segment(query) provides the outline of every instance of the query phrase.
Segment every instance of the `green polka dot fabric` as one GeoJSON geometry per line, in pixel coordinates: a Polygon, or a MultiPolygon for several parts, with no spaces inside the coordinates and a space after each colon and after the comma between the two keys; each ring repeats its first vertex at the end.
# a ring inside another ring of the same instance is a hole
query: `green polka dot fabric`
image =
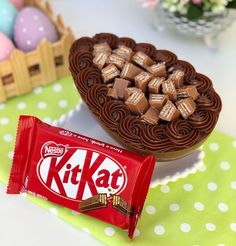
{"type": "MultiPolygon", "coordinates": [[[[79,213],[28,195],[22,194],[28,199],[43,207],[55,215],[88,233],[108,245],[157,245],[170,246],[179,245],[186,246],[207,245],[221,246],[236,245],[236,140],[219,132],[214,131],[204,145],[203,150],[205,154],[202,165],[197,172],[175,182],[171,182],[166,185],[160,185],[154,188],[150,188],[144,208],[136,230],[134,239],[131,244],[126,232],[115,227],[79,213]]],[[[36,88],[33,92],[24,96],[12,99],[0,105],[0,182],[7,183],[13,155],[14,142],[18,116],[21,114],[28,114],[37,116],[47,122],[51,123],[74,108],[78,103],[78,95],[73,85],[71,78],[68,77],[60,80],[49,86],[36,88]]]]}

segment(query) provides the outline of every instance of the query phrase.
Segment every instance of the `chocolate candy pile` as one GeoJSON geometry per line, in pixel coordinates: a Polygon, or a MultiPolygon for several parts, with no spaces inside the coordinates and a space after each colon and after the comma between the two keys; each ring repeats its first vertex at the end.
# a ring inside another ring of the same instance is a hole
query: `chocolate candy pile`
{"type": "Polygon", "coordinates": [[[186,61],[178,60],[176,55],[169,51],[156,49],[153,45],[145,43],[136,43],[132,38],[119,38],[113,34],[99,33],[92,38],[83,37],[74,42],[69,57],[71,72],[78,90],[84,100],[108,132],[112,134],[116,139],[130,148],[139,152],[152,154],[178,151],[191,147],[205,139],[214,128],[221,110],[221,100],[213,88],[211,80],[204,75],[197,73],[192,65],[186,61]]]}

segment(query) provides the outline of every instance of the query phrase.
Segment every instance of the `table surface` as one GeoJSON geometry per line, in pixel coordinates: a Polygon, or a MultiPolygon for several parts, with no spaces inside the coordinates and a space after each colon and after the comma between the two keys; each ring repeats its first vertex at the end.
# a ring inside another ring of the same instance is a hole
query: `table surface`
{"type": "MultiPolygon", "coordinates": [[[[223,103],[223,109],[221,116],[217,125],[217,129],[236,138],[236,115],[235,111],[236,99],[235,67],[236,61],[236,22],[218,37],[220,45],[217,51],[209,50],[205,45],[202,40],[190,39],[185,38],[172,32],[166,31],[159,33],[153,28],[150,12],[141,8],[139,0],[121,0],[117,1],[113,0],[72,0],[68,1],[60,0],[51,0],[52,5],[55,13],[61,13],[67,25],[71,26],[74,32],[77,37],[86,35],[89,36],[99,32],[114,32],[119,36],[129,36],[134,38],[138,42],[148,42],[152,43],[161,49],[168,49],[176,53],[180,59],[189,61],[195,66],[196,70],[209,76],[214,81],[214,86],[221,96],[223,103]]],[[[22,246],[39,246],[53,244],[58,246],[71,245],[69,246],[82,245],[94,245],[98,246],[103,244],[94,239],[84,232],[77,229],[41,208],[36,205],[31,203],[20,196],[11,196],[5,195],[5,186],[0,185],[0,195],[1,199],[0,214],[0,244],[3,246],[11,246],[15,245],[22,246]]]]}

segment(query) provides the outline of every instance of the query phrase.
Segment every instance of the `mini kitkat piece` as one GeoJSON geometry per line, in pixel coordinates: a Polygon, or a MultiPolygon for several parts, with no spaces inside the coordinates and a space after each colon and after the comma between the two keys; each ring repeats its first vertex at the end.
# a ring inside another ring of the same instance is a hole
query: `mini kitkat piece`
{"type": "Polygon", "coordinates": [[[143,71],[141,68],[139,68],[131,63],[126,63],[123,68],[121,72],[120,77],[126,79],[133,80],[135,77],[137,75],[143,71]]]}
{"type": "Polygon", "coordinates": [[[79,205],[80,212],[84,213],[92,210],[99,209],[107,207],[107,194],[101,194],[100,192],[100,194],[93,196],[85,200],[82,200],[79,205]]]}
{"type": "Polygon", "coordinates": [[[165,77],[166,75],[166,69],[165,62],[161,62],[163,63],[158,63],[153,65],[146,68],[146,70],[152,74],[157,77],[165,77]]]}
{"type": "Polygon", "coordinates": [[[161,119],[167,121],[171,121],[179,117],[180,116],[180,112],[179,111],[173,103],[169,100],[168,100],[166,104],[164,106],[160,112],[159,117],[161,119]]]}
{"type": "Polygon", "coordinates": [[[169,99],[174,101],[177,100],[177,94],[174,81],[173,81],[170,79],[167,80],[162,83],[162,89],[163,93],[167,95],[169,99]]]}
{"type": "Polygon", "coordinates": [[[143,71],[140,73],[134,78],[136,87],[143,91],[145,93],[147,89],[147,86],[149,82],[152,78],[153,77],[152,74],[148,73],[144,71],[143,71]]]}
{"type": "Polygon", "coordinates": [[[150,106],[159,110],[161,110],[166,103],[168,99],[168,96],[161,94],[150,94],[149,97],[149,102],[150,106]]]}
{"type": "Polygon", "coordinates": [[[169,79],[173,80],[175,84],[176,89],[177,88],[181,88],[183,86],[184,76],[184,72],[181,70],[175,70],[169,77],[169,79]]]}
{"type": "Polygon", "coordinates": [[[142,120],[148,123],[153,124],[157,124],[159,120],[159,114],[158,110],[152,107],[150,107],[141,117],[142,120]]]}
{"type": "Polygon", "coordinates": [[[128,216],[130,216],[134,215],[135,211],[135,208],[128,203],[128,202],[123,199],[118,195],[113,195],[112,198],[112,206],[115,210],[116,209],[122,213],[128,216]]]}
{"type": "Polygon", "coordinates": [[[111,51],[111,47],[107,44],[109,43],[105,42],[104,43],[94,44],[93,49],[93,55],[95,56],[100,53],[106,53],[110,54],[112,50],[111,51]]]}
{"type": "Polygon", "coordinates": [[[125,89],[124,100],[126,101],[134,92],[138,92],[141,93],[142,91],[136,87],[130,87],[125,89]]]}
{"type": "Polygon", "coordinates": [[[117,49],[113,50],[113,53],[126,60],[126,61],[130,61],[134,53],[131,48],[127,47],[123,45],[119,45],[117,49]]]}
{"type": "Polygon", "coordinates": [[[117,93],[116,89],[112,88],[109,88],[107,93],[107,97],[108,96],[114,99],[118,99],[119,98],[117,93]]]}
{"type": "Polygon", "coordinates": [[[106,83],[112,80],[120,75],[120,72],[114,64],[109,64],[109,65],[101,70],[104,81],[106,83]]]}
{"type": "Polygon", "coordinates": [[[125,89],[129,86],[130,82],[130,81],[123,79],[120,78],[116,78],[114,84],[113,89],[116,90],[117,95],[119,99],[124,99],[125,93],[125,89]]]}
{"type": "Polygon", "coordinates": [[[154,77],[156,78],[152,78],[150,82],[148,84],[148,92],[151,93],[156,93],[156,94],[160,92],[161,87],[162,83],[166,80],[165,79],[164,77],[156,77],[158,78],[154,77]]]}
{"type": "Polygon", "coordinates": [[[177,98],[185,98],[190,97],[194,100],[196,100],[198,98],[199,94],[195,85],[188,85],[190,86],[185,86],[179,89],[177,89],[177,98]]]}
{"type": "Polygon", "coordinates": [[[136,52],[132,58],[132,61],[139,65],[140,66],[144,68],[146,68],[156,63],[148,56],[143,52],[141,51],[137,51],[139,52],[136,52]]]}
{"type": "Polygon", "coordinates": [[[124,58],[121,57],[115,54],[110,54],[112,55],[109,55],[106,61],[107,64],[112,64],[116,65],[119,69],[122,69],[125,63],[125,62],[124,58]]]}
{"type": "Polygon", "coordinates": [[[105,53],[103,52],[101,53],[97,53],[94,58],[93,61],[94,64],[101,70],[104,66],[106,62],[109,55],[109,53],[105,53]]]}
{"type": "Polygon", "coordinates": [[[183,99],[176,102],[176,105],[181,114],[184,119],[186,119],[195,112],[196,108],[196,104],[192,98],[186,98],[188,99],[183,99]]]}
{"type": "Polygon", "coordinates": [[[142,114],[148,109],[149,105],[144,93],[140,93],[136,91],[127,99],[125,103],[130,110],[132,112],[136,114],[142,114]]]}

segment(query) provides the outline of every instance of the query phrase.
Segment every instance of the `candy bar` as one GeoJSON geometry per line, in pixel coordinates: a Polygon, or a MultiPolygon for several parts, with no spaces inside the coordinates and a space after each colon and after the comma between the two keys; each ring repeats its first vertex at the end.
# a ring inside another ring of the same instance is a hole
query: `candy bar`
{"type": "Polygon", "coordinates": [[[125,104],[127,105],[131,112],[135,113],[136,114],[140,114],[144,113],[147,109],[149,105],[144,93],[140,93],[136,91],[126,100],[125,104]]]}
{"type": "Polygon", "coordinates": [[[181,114],[184,119],[186,119],[195,112],[196,108],[196,104],[192,98],[186,98],[188,99],[183,99],[176,102],[176,105],[181,114]]]}
{"type": "Polygon", "coordinates": [[[88,215],[119,227],[127,231],[132,239],[137,222],[142,210],[150,183],[153,170],[155,163],[155,157],[151,156],[142,156],[101,141],[87,137],[65,129],[52,126],[45,123],[34,117],[28,116],[20,116],[13,161],[7,189],[7,193],[12,194],[28,193],[68,208],[75,211],[85,213],[88,215]],[[118,196],[123,198],[115,200],[113,208],[112,197],[118,196]],[[132,201],[132,209],[127,204],[123,201],[132,201]],[[131,214],[133,215],[130,221],[131,214]]]}
{"type": "Polygon", "coordinates": [[[170,76],[169,78],[174,81],[175,85],[176,88],[180,88],[183,84],[184,76],[184,72],[180,70],[175,70],[170,76]]]}
{"type": "Polygon", "coordinates": [[[112,207],[116,209],[122,213],[128,216],[130,216],[134,215],[135,211],[135,208],[133,207],[126,201],[119,196],[118,195],[114,195],[112,198],[112,207]]]}
{"type": "Polygon", "coordinates": [[[177,100],[177,94],[174,82],[170,79],[167,80],[162,83],[162,89],[163,93],[167,95],[169,99],[174,101],[177,100]]]}
{"type": "Polygon", "coordinates": [[[168,96],[161,94],[150,94],[149,98],[149,102],[150,106],[152,106],[154,108],[161,110],[166,103],[168,99],[168,96]]]}
{"type": "Polygon", "coordinates": [[[140,66],[144,68],[146,68],[156,63],[148,56],[143,52],[141,51],[137,51],[139,52],[136,52],[132,58],[132,61],[139,65],[140,66]]]}
{"type": "Polygon", "coordinates": [[[146,68],[146,70],[152,74],[157,77],[165,77],[166,75],[166,69],[165,62],[161,62],[163,63],[158,63],[153,65],[146,68]]]}
{"type": "Polygon", "coordinates": [[[140,73],[134,78],[136,87],[140,89],[141,91],[146,92],[147,88],[147,86],[149,82],[152,78],[152,75],[151,74],[144,71],[143,71],[140,73]]]}
{"type": "Polygon", "coordinates": [[[117,95],[119,99],[123,99],[125,94],[125,89],[130,85],[130,81],[124,79],[116,78],[114,84],[113,89],[116,90],[117,95]]]}
{"type": "Polygon", "coordinates": [[[95,44],[93,47],[93,55],[96,56],[97,54],[104,53],[111,53],[111,47],[107,44],[109,43],[105,42],[103,43],[95,44]]]}
{"type": "Polygon", "coordinates": [[[136,76],[143,71],[143,70],[139,68],[131,63],[126,63],[123,68],[121,72],[120,77],[126,79],[133,80],[135,77],[136,76]]]}
{"type": "Polygon", "coordinates": [[[166,104],[164,106],[160,112],[159,116],[160,118],[161,119],[167,121],[171,121],[178,117],[179,117],[180,113],[178,109],[175,106],[169,99],[166,104]]]}
{"type": "Polygon", "coordinates": [[[127,47],[123,45],[119,45],[117,49],[113,50],[113,53],[121,57],[127,61],[130,61],[134,53],[131,48],[127,47]]]}
{"type": "Polygon", "coordinates": [[[125,89],[124,98],[125,102],[134,92],[138,92],[141,93],[142,91],[136,87],[130,87],[125,89]]]}
{"type": "Polygon", "coordinates": [[[146,122],[152,124],[157,124],[159,120],[159,114],[157,110],[158,109],[156,109],[152,107],[150,107],[146,112],[146,113],[141,116],[141,119],[146,122]]]}
{"type": "Polygon", "coordinates": [[[96,195],[81,201],[79,205],[80,212],[82,212],[82,213],[97,209],[99,209],[107,207],[107,195],[105,194],[98,194],[96,195]]]}
{"type": "Polygon", "coordinates": [[[109,55],[108,53],[97,53],[94,58],[93,61],[94,64],[101,70],[104,66],[109,55]]]}
{"type": "Polygon", "coordinates": [[[112,64],[116,65],[119,69],[122,69],[125,63],[125,62],[124,58],[122,58],[119,56],[115,54],[112,54],[107,58],[106,63],[108,64],[112,64]]]}
{"type": "Polygon", "coordinates": [[[159,78],[155,78],[151,79],[151,80],[148,84],[148,92],[151,93],[156,93],[156,94],[160,92],[161,87],[162,83],[166,80],[165,79],[164,77],[157,77],[159,78]]]}
{"type": "Polygon", "coordinates": [[[119,98],[117,92],[117,90],[113,88],[109,88],[107,94],[108,96],[114,99],[118,99],[119,98]]]}
{"type": "Polygon", "coordinates": [[[119,76],[120,74],[120,73],[116,66],[112,64],[109,65],[101,70],[104,81],[106,83],[119,76]]]}
{"type": "Polygon", "coordinates": [[[199,94],[197,90],[195,85],[191,85],[189,86],[185,86],[180,89],[177,89],[177,98],[185,98],[190,97],[194,100],[196,100],[198,98],[199,94]]]}

